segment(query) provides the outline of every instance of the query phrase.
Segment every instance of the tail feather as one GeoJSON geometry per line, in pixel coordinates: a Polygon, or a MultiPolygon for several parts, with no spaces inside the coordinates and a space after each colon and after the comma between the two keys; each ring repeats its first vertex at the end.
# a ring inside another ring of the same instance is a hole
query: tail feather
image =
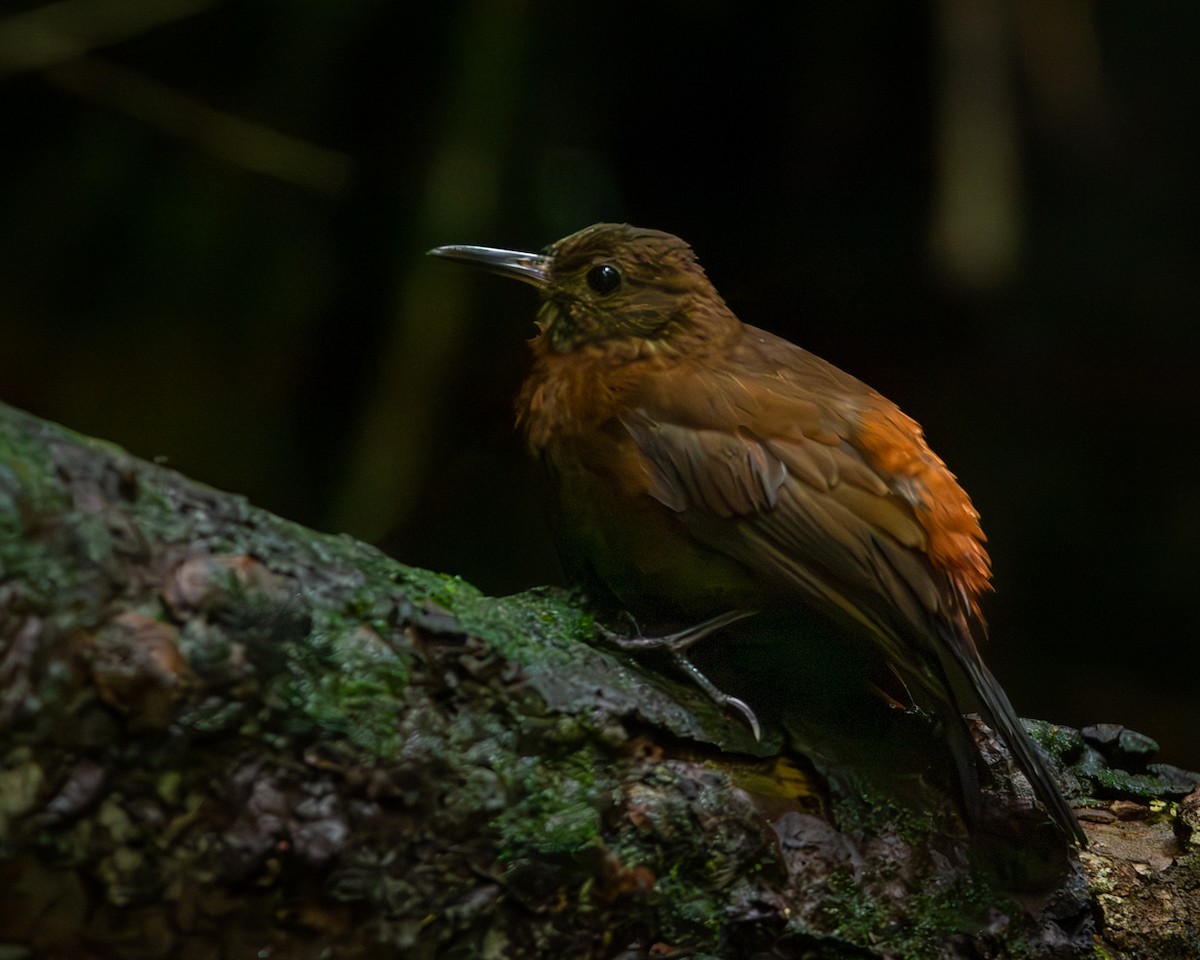
{"type": "Polygon", "coordinates": [[[948,638],[943,647],[953,651],[955,661],[966,675],[985,720],[1003,740],[1016,764],[1028,780],[1037,798],[1060,828],[1081,847],[1087,847],[1087,837],[1080,826],[1072,809],[1061,793],[1037,746],[1030,737],[1004,691],[978,655],[972,642],[963,643],[960,637],[948,638]]]}

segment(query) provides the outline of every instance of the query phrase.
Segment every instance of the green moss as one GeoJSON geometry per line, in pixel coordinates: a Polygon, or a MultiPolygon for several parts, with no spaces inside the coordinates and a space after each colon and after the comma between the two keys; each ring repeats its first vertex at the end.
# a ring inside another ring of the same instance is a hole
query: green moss
{"type": "Polygon", "coordinates": [[[678,864],[667,874],[659,878],[655,886],[655,896],[662,920],[662,933],[674,941],[688,944],[693,949],[706,950],[715,948],[724,925],[726,904],[710,890],[706,890],[689,879],[693,876],[701,879],[704,874],[695,874],[690,870],[683,870],[678,864]]]}
{"type": "Polygon", "coordinates": [[[58,485],[46,482],[48,468],[44,462],[44,449],[35,443],[22,443],[25,437],[14,432],[0,433],[0,578],[9,581],[22,581],[21,590],[29,603],[37,608],[45,608],[56,593],[74,587],[78,578],[78,564],[74,562],[73,550],[63,551],[59,541],[70,533],[60,525],[46,525],[44,518],[62,510],[66,500],[58,485]]]}
{"type": "Polygon", "coordinates": [[[457,576],[442,574],[389,561],[391,579],[404,589],[413,599],[430,601],[449,612],[454,613],[480,599],[482,595],[478,589],[457,576]]]}
{"type": "Polygon", "coordinates": [[[868,779],[855,777],[843,771],[842,775],[846,787],[854,786],[857,794],[848,789],[840,791],[833,796],[835,809],[833,818],[843,833],[854,835],[886,834],[895,836],[913,846],[922,846],[931,834],[939,831],[938,819],[944,816],[947,821],[952,820],[952,815],[938,809],[919,809],[911,803],[901,803],[894,797],[876,789],[868,779]]]}
{"type": "Polygon", "coordinates": [[[611,792],[614,785],[600,774],[602,762],[592,751],[583,750],[556,761],[548,761],[537,758],[522,758],[518,769],[509,776],[509,787],[515,799],[492,822],[499,835],[499,860],[510,861],[526,857],[542,859],[566,855],[571,856],[603,846],[601,812],[606,805],[604,795],[611,792]]]}
{"type": "Polygon", "coordinates": [[[828,894],[820,909],[818,916],[818,926],[828,929],[849,942],[868,943],[880,930],[882,926],[879,901],[862,888],[850,873],[833,873],[826,882],[828,894]]]}
{"type": "Polygon", "coordinates": [[[1023,720],[1024,725],[1031,737],[1045,750],[1061,762],[1066,763],[1077,757],[1084,747],[1084,740],[1079,730],[1040,720],[1023,720]]]}
{"type": "Polygon", "coordinates": [[[1110,795],[1115,795],[1144,800],[1169,798],[1178,794],[1177,786],[1157,776],[1148,774],[1134,774],[1121,770],[1109,768],[1086,769],[1086,774],[1099,790],[1110,795]]]}
{"type": "Polygon", "coordinates": [[[484,639],[501,655],[522,664],[564,662],[572,659],[572,643],[590,641],[593,636],[593,619],[570,601],[570,595],[563,591],[539,590],[497,600],[480,594],[475,588],[459,583],[451,596],[441,595],[443,600],[449,599],[453,606],[448,606],[467,631],[484,639]]]}
{"type": "MultiPolygon", "coordinates": [[[[905,947],[898,952],[902,955],[916,957],[936,954],[944,944],[948,933],[959,932],[976,934],[991,921],[997,911],[1014,914],[1021,909],[1003,893],[990,884],[983,873],[971,873],[963,876],[961,882],[932,889],[917,895],[911,903],[911,915],[913,922],[910,932],[901,939],[905,947]]],[[[1006,946],[1005,955],[1016,959],[1017,955],[1006,946]]],[[[1002,942],[1006,939],[1001,933],[997,935],[1002,942]]]]}
{"type": "Polygon", "coordinates": [[[374,632],[364,628],[331,624],[291,646],[286,672],[274,684],[274,694],[281,699],[286,712],[294,711],[307,718],[322,736],[347,739],[374,758],[393,756],[404,742],[396,723],[409,678],[408,664],[374,632]]]}
{"type": "MultiPolygon", "coordinates": [[[[829,897],[822,910],[821,919],[837,937],[852,943],[883,949],[888,954],[918,960],[942,955],[948,935],[959,933],[977,935],[1000,913],[1016,914],[1021,909],[981,874],[964,875],[958,883],[937,885],[913,894],[905,901],[906,915],[900,922],[894,918],[895,904],[879,897],[870,880],[856,879],[847,872],[831,876],[828,881],[829,897]]],[[[995,942],[1003,956],[1016,958],[1020,956],[1007,941],[1004,925],[998,925],[995,942]]]]}

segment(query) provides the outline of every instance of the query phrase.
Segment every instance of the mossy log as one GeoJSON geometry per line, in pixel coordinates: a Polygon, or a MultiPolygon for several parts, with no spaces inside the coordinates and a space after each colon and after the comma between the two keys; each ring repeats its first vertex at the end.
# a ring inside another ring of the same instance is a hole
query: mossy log
{"type": "MultiPolygon", "coordinates": [[[[1195,776],[1146,762],[1135,737],[1107,727],[1090,735],[1039,724],[1043,742],[1076,764],[1066,780],[1098,797],[1083,815],[1093,844],[1081,853],[1043,837],[1040,883],[1011,883],[992,850],[975,849],[949,806],[921,813],[877,798],[777,733],[756,744],[737,715],[727,716],[665,668],[596,646],[592,618],[574,596],[552,589],[490,599],[458,579],[406,567],[359,541],[314,532],[99,442],[0,405],[0,957],[208,958],[507,957],[1193,957],[1200,953],[1200,873],[1192,831],[1200,812],[1195,776]]],[[[1028,804],[1000,746],[979,730],[996,804],[1028,804]]]]}

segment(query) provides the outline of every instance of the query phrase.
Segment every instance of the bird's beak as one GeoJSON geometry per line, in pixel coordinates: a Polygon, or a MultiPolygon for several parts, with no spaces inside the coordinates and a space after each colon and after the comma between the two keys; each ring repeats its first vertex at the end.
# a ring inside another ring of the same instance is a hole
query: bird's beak
{"type": "Polygon", "coordinates": [[[546,287],[549,283],[549,269],[550,257],[541,254],[471,245],[448,245],[429,250],[427,254],[479,265],[493,272],[529,283],[540,288],[546,287]]]}

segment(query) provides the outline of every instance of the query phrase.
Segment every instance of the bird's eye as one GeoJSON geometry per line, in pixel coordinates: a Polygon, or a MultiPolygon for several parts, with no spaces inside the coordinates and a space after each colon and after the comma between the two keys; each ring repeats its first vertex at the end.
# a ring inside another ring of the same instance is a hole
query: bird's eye
{"type": "Polygon", "coordinates": [[[609,264],[600,264],[591,268],[586,275],[586,281],[591,290],[602,296],[613,293],[621,284],[621,275],[617,268],[609,264]]]}

